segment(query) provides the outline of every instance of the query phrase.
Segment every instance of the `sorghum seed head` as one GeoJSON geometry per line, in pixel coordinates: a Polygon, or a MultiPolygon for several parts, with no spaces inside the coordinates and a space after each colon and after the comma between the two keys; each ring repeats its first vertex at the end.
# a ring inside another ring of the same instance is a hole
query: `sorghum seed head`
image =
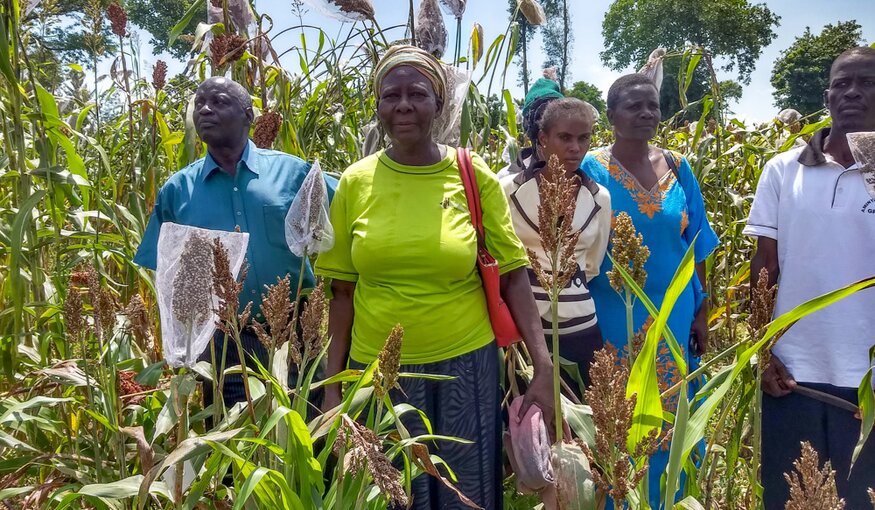
{"type": "Polygon", "coordinates": [[[379,354],[377,367],[374,382],[374,390],[378,399],[382,399],[388,392],[396,386],[400,367],[401,350],[404,331],[400,324],[396,324],[387,339],[382,349],[379,354]]]}
{"type": "Polygon", "coordinates": [[[259,117],[255,120],[253,128],[253,141],[257,147],[267,149],[271,148],[279,132],[282,122],[282,116],[277,112],[267,109],[265,109],[259,117]]]}
{"type": "Polygon", "coordinates": [[[821,470],[817,451],[807,442],[802,442],[801,456],[794,463],[794,472],[790,474],[785,473],[784,476],[790,486],[790,499],[785,506],[786,510],[805,510],[815,508],[825,510],[842,510],[846,507],[844,500],[838,497],[835,479],[835,471],[831,468],[831,464],[828,460],[821,470]]]}
{"type": "Polygon", "coordinates": [[[124,37],[128,35],[126,27],[127,25],[127,12],[120,6],[118,2],[113,1],[107,8],[107,17],[110,19],[112,32],[119,37],[124,37]]]}
{"type": "Polygon", "coordinates": [[[211,269],[213,265],[213,252],[209,239],[199,233],[193,233],[187,238],[180,255],[179,268],[172,283],[173,293],[171,301],[171,305],[174,316],[178,321],[184,324],[190,323],[194,326],[201,324],[209,316],[211,308],[211,269]]]}
{"type": "Polygon", "coordinates": [[[162,60],[158,60],[155,65],[153,70],[152,83],[155,90],[159,90],[163,89],[166,84],[166,76],[168,67],[166,62],[162,60]]]}

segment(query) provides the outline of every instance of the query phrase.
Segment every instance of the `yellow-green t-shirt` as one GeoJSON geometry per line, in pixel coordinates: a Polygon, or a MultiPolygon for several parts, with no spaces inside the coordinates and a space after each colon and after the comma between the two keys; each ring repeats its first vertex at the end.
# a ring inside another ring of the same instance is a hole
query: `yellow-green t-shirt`
{"type": "MultiPolygon", "coordinates": [[[[420,364],[450,359],[485,346],[494,339],[476,263],[477,245],[454,148],[447,147],[447,156],[437,164],[426,166],[406,166],[394,162],[382,151],[355,163],[343,173],[330,208],[330,217],[335,233],[334,247],[318,257],[315,268],[316,275],[356,283],[350,357],[359,363],[370,363],[376,358],[392,328],[399,323],[404,329],[401,363],[420,364]]],[[[480,157],[474,156],[474,167],[482,202],[487,248],[498,262],[502,273],[527,265],[526,251],[513,230],[507,201],[496,177],[480,157]]]]}

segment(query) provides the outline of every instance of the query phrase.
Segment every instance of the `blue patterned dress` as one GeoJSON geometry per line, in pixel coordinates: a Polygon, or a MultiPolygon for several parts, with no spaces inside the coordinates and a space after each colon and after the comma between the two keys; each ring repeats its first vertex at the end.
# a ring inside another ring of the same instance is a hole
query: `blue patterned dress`
{"type": "MultiPolygon", "coordinates": [[[[589,152],[582,163],[582,170],[610,191],[613,217],[622,211],[630,215],[637,232],[642,235],[644,245],[650,249],[650,255],[645,265],[647,275],[644,291],[658,309],[661,305],[667,288],[690,244],[696,239],[694,250],[696,263],[703,262],[720,243],[708,221],[699,185],[686,159],[681,154],[671,153],[678,173],[668,172],[649,190],[645,190],[634,176],[612,157],[610,146],[589,152]]],[[[613,345],[622,353],[627,343],[626,309],[623,299],[610,285],[607,274],[612,268],[610,259],[606,256],[599,273],[589,284],[605,342],[613,345]]],[[[667,324],[685,352],[691,371],[697,364],[687,350],[690,331],[695,315],[703,300],[702,286],[695,274],[675,305],[667,324]]],[[[659,483],[668,461],[668,448],[655,452],[651,460],[649,471],[651,505],[657,509],[660,504],[659,483]]],[[[637,332],[646,329],[652,319],[643,304],[637,300],[633,312],[633,331],[637,332]]],[[[660,346],[660,359],[671,359],[667,347],[660,346]]]]}

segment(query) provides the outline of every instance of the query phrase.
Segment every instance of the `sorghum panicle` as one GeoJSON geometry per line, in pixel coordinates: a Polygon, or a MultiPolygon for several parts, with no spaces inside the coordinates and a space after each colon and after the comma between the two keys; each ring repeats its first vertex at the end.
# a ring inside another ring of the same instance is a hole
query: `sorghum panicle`
{"type": "Polygon", "coordinates": [[[238,315],[239,303],[239,297],[247,271],[245,264],[241,271],[239,284],[234,278],[231,269],[227,250],[219,239],[215,238],[212,244],[212,264],[206,267],[212,268],[212,291],[218,299],[218,308],[215,310],[218,316],[217,326],[225,333],[231,335],[237,333],[230,328],[235,322],[240,329],[247,324],[251,303],[248,303],[242,314],[238,315]]]}
{"type": "Polygon", "coordinates": [[[348,451],[349,471],[354,472],[366,468],[374,480],[375,484],[394,506],[406,507],[408,503],[408,497],[404,490],[401,482],[402,478],[400,471],[394,467],[389,459],[383,452],[381,441],[374,432],[351,419],[347,415],[343,415],[342,426],[346,428],[345,435],[352,445],[348,451]]]}
{"type": "Polygon", "coordinates": [[[326,331],[327,313],[328,307],[324,287],[324,280],[320,280],[317,285],[308,297],[301,316],[302,332],[303,356],[304,362],[308,362],[316,357],[323,348],[327,339],[326,331]]]}
{"type": "Polygon", "coordinates": [[[267,109],[265,109],[259,117],[255,120],[253,128],[253,141],[257,147],[267,149],[271,148],[279,132],[282,122],[282,116],[277,112],[267,109]]]}
{"type": "Polygon", "coordinates": [[[187,238],[180,257],[179,268],[173,280],[171,306],[173,314],[177,321],[186,324],[190,322],[194,325],[198,325],[208,318],[211,308],[211,269],[213,265],[213,252],[209,239],[202,234],[194,233],[187,238]]]}
{"type": "Polygon", "coordinates": [[[153,71],[152,80],[152,84],[156,91],[164,88],[166,84],[166,76],[168,67],[166,62],[162,60],[158,60],[155,65],[153,71]]]}
{"type": "MultiPolygon", "coordinates": [[[[611,256],[616,264],[622,266],[639,286],[643,288],[647,277],[644,267],[651,251],[643,243],[643,236],[637,233],[631,218],[626,212],[620,212],[613,220],[611,243],[612,241],[611,256]]],[[[626,285],[619,271],[612,270],[607,273],[611,286],[618,292],[622,292],[626,285]]]]}
{"type": "Polygon", "coordinates": [[[752,337],[757,338],[759,331],[771,321],[775,302],[777,287],[776,285],[769,286],[769,276],[767,268],[761,268],[757,281],[752,293],[751,313],[748,323],[749,329],[752,337]]]}
{"type": "Polygon", "coordinates": [[[404,331],[400,324],[396,324],[387,339],[379,355],[374,381],[374,392],[378,399],[382,400],[383,396],[396,386],[400,367],[401,349],[404,331]]]}
{"type": "Polygon", "coordinates": [[[535,271],[543,288],[564,288],[577,269],[577,262],[575,254],[575,248],[581,232],[571,227],[576,205],[576,194],[575,177],[569,177],[556,155],[551,155],[547,164],[548,171],[543,173],[539,183],[540,201],[538,209],[540,240],[543,250],[556,267],[556,273],[552,274],[542,268],[540,275],[535,271]],[[557,261],[552,261],[553,256],[557,256],[557,261]]]}
{"type": "Polygon", "coordinates": [[[75,288],[75,276],[71,274],[67,289],[67,295],[63,305],[65,325],[68,339],[73,342],[77,342],[88,329],[88,323],[83,312],[84,308],[82,299],[78,289],[75,288]]]}
{"type": "Polygon", "coordinates": [[[139,294],[134,294],[125,308],[124,313],[127,318],[129,332],[134,338],[136,342],[143,351],[149,351],[152,335],[152,322],[146,306],[142,298],[139,294]]]}
{"type": "Polygon", "coordinates": [[[807,510],[815,508],[822,510],[842,510],[846,507],[844,500],[838,497],[835,479],[835,472],[831,467],[831,463],[827,460],[821,470],[817,451],[807,442],[802,442],[801,455],[794,463],[794,472],[790,474],[785,472],[784,476],[790,487],[790,499],[785,506],[786,510],[807,510]]]}
{"type": "Polygon", "coordinates": [[[119,37],[126,37],[128,34],[126,27],[127,27],[127,12],[118,4],[120,3],[113,1],[107,8],[107,16],[111,23],[112,32],[119,37]]]}
{"type": "MultiPolygon", "coordinates": [[[[288,273],[283,279],[277,278],[277,284],[266,286],[267,293],[262,296],[261,312],[265,319],[267,330],[257,321],[253,322],[252,326],[263,346],[268,350],[277,348],[287,341],[292,341],[295,334],[292,322],[292,313],[293,307],[291,299],[291,288],[290,277],[288,273]]],[[[298,351],[293,341],[289,346],[292,362],[299,358],[295,355],[298,351]]]]}
{"type": "Polygon", "coordinates": [[[237,34],[228,34],[225,33],[214,36],[210,44],[210,55],[212,60],[213,66],[217,68],[241,58],[246,50],[247,39],[237,34]]]}

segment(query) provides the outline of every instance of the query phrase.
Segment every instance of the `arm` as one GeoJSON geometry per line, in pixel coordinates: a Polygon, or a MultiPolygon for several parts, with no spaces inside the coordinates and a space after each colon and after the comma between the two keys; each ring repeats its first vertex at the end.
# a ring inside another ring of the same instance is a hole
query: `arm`
{"type": "MultiPolygon", "coordinates": [[[[693,352],[696,356],[701,356],[707,352],[708,348],[708,338],[709,332],[708,323],[708,319],[710,312],[710,301],[708,297],[705,297],[702,302],[698,312],[697,312],[691,327],[691,335],[695,338],[695,342],[690,347],[693,352]]],[[[704,289],[707,281],[707,272],[705,262],[700,262],[696,264],[696,275],[704,289]]]]}
{"type": "Polygon", "coordinates": [[[510,271],[501,276],[501,291],[533,362],[534,375],[526,393],[520,411],[521,418],[532,404],[537,404],[540,408],[549,433],[553,435],[555,431],[553,388],[552,374],[553,366],[545,342],[538,312],[533,296],[526,269],[522,267],[510,271]]]}
{"type": "MultiPolygon", "coordinates": [[[[348,361],[351,338],[351,333],[354,315],[353,299],[356,283],[334,279],[331,285],[333,296],[329,305],[329,320],[328,329],[330,341],[327,354],[326,378],[332,377],[345,369],[348,361]]],[[[341,398],[341,387],[339,382],[325,387],[325,397],[323,403],[323,410],[329,410],[340,404],[341,398]]]]}

